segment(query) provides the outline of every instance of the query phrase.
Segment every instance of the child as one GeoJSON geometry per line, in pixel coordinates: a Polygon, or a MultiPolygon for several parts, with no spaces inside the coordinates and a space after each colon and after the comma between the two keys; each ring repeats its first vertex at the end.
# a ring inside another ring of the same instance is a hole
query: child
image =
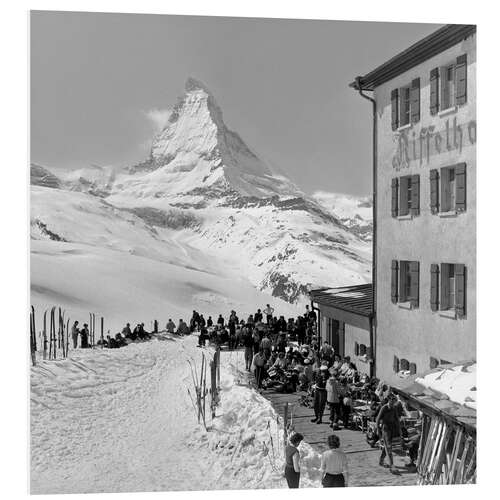
{"type": "Polygon", "coordinates": [[[343,403],[342,408],[343,418],[344,428],[348,428],[349,424],[349,420],[350,414],[352,410],[352,398],[350,392],[347,392],[344,398],[343,399],[343,403]]]}

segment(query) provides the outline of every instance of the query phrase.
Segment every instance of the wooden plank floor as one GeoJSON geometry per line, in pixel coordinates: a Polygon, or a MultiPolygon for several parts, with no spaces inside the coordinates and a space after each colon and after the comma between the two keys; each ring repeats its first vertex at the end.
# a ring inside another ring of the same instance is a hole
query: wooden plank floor
{"type": "Polygon", "coordinates": [[[357,430],[343,429],[333,431],[329,426],[329,413],[327,407],[322,424],[317,424],[310,421],[315,416],[312,408],[304,407],[298,403],[301,395],[306,393],[300,392],[289,394],[278,393],[271,389],[261,391],[262,396],[269,400],[278,413],[283,416],[285,403],[289,402],[289,412],[294,430],[304,435],[304,439],[320,453],[327,448],[326,442],[327,436],[334,432],[339,436],[342,448],[348,456],[351,486],[379,486],[402,485],[415,485],[417,477],[415,472],[409,472],[404,465],[409,459],[394,455],[394,464],[399,474],[392,474],[388,469],[378,465],[380,454],[379,447],[371,448],[366,441],[366,435],[362,432],[357,430]]]}

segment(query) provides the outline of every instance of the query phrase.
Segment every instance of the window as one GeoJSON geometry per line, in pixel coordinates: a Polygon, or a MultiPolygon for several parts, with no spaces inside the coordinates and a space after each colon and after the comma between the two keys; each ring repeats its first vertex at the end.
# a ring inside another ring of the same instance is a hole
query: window
{"type": "Polygon", "coordinates": [[[445,110],[454,106],[455,104],[455,63],[445,67],[440,68],[441,84],[441,100],[442,104],[441,109],[445,110]]]}
{"type": "Polygon", "coordinates": [[[391,299],[393,303],[409,303],[412,309],[418,307],[419,303],[419,261],[401,261],[393,260],[391,267],[391,299]]]}
{"type": "Polygon", "coordinates": [[[441,263],[440,265],[436,264],[431,264],[431,311],[455,311],[457,317],[461,318],[465,317],[466,309],[466,298],[465,294],[466,288],[466,268],[463,264],[449,263],[441,263]]]}
{"type": "Polygon", "coordinates": [[[411,214],[413,216],[419,215],[420,211],[420,175],[411,175],[392,179],[391,190],[392,188],[392,203],[391,212],[393,217],[403,216],[411,214]]]}
{"type": "Polygon", "coordinates": [[[420,119],[420,78],[415,78],[410,84],[397,89],[393,89],[391,93],[391,120],[392,130],[396,130],[400,127],[408,126],[411,123],[417,123],[420,119]]]}
{"type": "Polygon", "coordinates": [[[466,211],[466,166],[464,162],[459,164],[439,169],[441,170],[434,169],[430,171],[431,211],[434,214],[451,212],[458,213],[466,211]]]}
{"type": "Polygon", "coordinates": [[[434,68],[430,73],[430,114],[434,115],[441,111],[465,104],[467,100],[467,55],[463,54],[453,62],[439,68],[434,68]]]}

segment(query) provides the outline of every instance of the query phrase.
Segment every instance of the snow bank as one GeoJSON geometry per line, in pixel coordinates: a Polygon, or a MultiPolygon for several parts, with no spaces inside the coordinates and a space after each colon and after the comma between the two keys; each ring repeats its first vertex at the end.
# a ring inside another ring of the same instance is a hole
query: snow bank
{"type": "MultiPolygon", "coordinates": [[[[219,489],[233,488],[236,483],[242,488],[287,488],[286,482],[283,476],[284,464],[283,421],[268,401],[247,384],[247,374],[242,372],[244,368],[243,352],[221,353],[221,404],[217,410],[217,416],[210,431],[203,436],[200,446],[206,446],[218,456],[213,468],[218,477],[219,489]]],[[[321,456],[309,445],[303,441],[299,447],[301,458],[301,487],[320,487],[319,469],[321,456]]]]}
{"type": "Polygon", "coordinates": [[[471,363],[441,369],[432,372],[422,377],[417,378],[416,382],[424,386],[440,393],[446,396],[452,401],[464,405],[476,410],[476,363],[471,363]]]}

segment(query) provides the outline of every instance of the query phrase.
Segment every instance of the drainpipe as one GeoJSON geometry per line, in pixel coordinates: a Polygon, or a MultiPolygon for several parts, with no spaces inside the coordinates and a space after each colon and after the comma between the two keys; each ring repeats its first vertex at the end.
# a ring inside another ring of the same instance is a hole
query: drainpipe
{"type": "Polygon", "coordinates": [[[372,129],[372,172],[373,194],[373,224],[372,247],[372,276],[373,298],[372,306],[373,312],[373,316],[370,322],[370,340],[373,362],[370,371],[374,374],[371,376],[376,376],[376,336],[377,318],[376,314],[377,292],[376,280],[377,258],[376,249],[377,251],[377,219],[376,215],[377,209],[377,126],[376,103],[375,99],[364,94],[360,81],[362,77],[358,76],[355,80],[355,89],[358,90],[359,95],[372,103],[372,118],[373,122],[372,129]]]}

